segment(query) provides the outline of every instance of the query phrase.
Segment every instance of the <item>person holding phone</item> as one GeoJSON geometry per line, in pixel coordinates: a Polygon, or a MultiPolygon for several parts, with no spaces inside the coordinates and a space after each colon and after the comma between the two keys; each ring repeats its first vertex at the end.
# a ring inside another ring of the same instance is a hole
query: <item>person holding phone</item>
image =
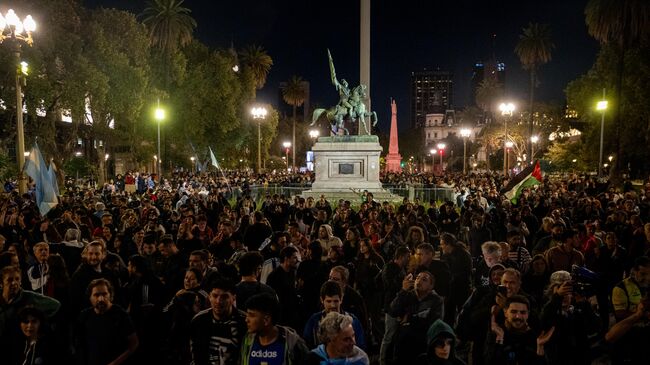
{"type": "Polygon", "coordinates": [[[545,351],[547,359],[550,364],[575,364],[586,365],[591,364],[590,347],[590,337],[599,333],[601,320],[593,310],[587,298],[574,290],[574,283],[570,273],[566,271],[555,271],[550,278],[550,283],[547,293],[547,301],[542,311],[541,320],[542,329],[547,330],[554,327],[555,331],[552,337],[545,346],[545,351]]]}
{"type": "Polygon", "coordinates": [[[434,289],[435,278],[433,274],[427,271],[421,271],[415,276],[409,273],[403,280],[401,289],[391,304],[391,315],[400,321],[395,342],[395,355],[396,363],[401,364],[413,363],[418,355],[426,351],[427,346],[426,339],[426,332],[432,324],[443,316],[444,300],[434,289]]]}

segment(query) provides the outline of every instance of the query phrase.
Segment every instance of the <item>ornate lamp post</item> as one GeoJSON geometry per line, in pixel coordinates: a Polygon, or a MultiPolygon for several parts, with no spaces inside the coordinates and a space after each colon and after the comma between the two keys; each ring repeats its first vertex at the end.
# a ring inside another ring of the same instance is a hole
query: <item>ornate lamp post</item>
{"type": "Polygon", "coordinates": [[[444,149],[446,148],[446,144],[444,143],[439,143],[438,142],[437,147],[439,151],[440,160],[440,164],[441,172],[443,171],[443,159],[444,149]]]}
{"type": "Polygon", "coordinates": [[[319,137],[320,132],[316,129],[313,129],[309,131],[309,137],[315,140],[319,137]]]}
{"type": "Polygon", "coordinates": [[[535,135],[534,135],[530,138],[531,142],[531,164],[533,160],[534,161],[535,150],[535,146],[539,141],[539,136],[535,135]]]}
{"type": "Polygon", "coordinates": [[[506,163],[506,172],[510,171],[509,170],[509,150],[513,148],[514,144],[512,141],[506,141],[505,145],[506,149],[506,153],[504,156],[506,163]]]}
{"type": "Polygon", "coordinates": [[[507,127],[508,123],[508,117],[511,118],[515,109],[515,105],[510,102],[506,103],[502,103],[499,105],[499,109],[501,112],[502,116],[507,117],[507,118],[504,118],[504,148],[503,152],[504,158],[503,171],[504,177],[507,173],[507,149],[506,144],[509,140],[507,127]]]}
{"type": "Polygon", "coordinates": [[[283,147],[285,148],[286,158],[287,171],[289,171],[289,158],[288,158],[290,147],[291,149],[291,142],[285,141],[287,142],[283,142],[283,147]]]}
{"type": "Polygon", "coordinates": [[[262,107],[254,107],[250,110],[253,117],[258,123],[258,139],[257,162],[257,171],[258,175],[261,171],[261,120],[265,119],[267,112],[266,108],[262,107]]]}
{"type": "Polygon", "coordinates": [[[21,51],[22,41],[32,47],[33,41],[31,34],[36,30],[36,24],[31,15],[27,15],[22,22],[13,9],[9,9],[5,15],[0,14],[0,43],[7,41],[13,49],[15,55],[15,59],[17,70],[15,79],[16,87],[16,105],[17,143],[16,154],[19,172],[18,179],[18,185],[20,194],[27,192],[27,186],[23,172],[25,160],[23,117],[22,83],[21,74],[26,75],[26,64],[19,67],[21,56],[21,51]]]}
{"type": "Polygon", "coordinates": [[[165,110],[160,107],[160,104],[158,100],[158,105],[155,111],[154,116],[157,122],[157,148],[158,152],[157,157],[157,170],[158,174],[159,184],[162,184],[162,166],[161,162],[162,158],[161,152],[160,133],[160,126],[162,122],[165,118],[165,110]]]}
{"type": "Polygon", "coordinates": [[[460,130],[460,133],[463,138],[464,151],[463,156],[463,174],[465,174],[467,170],[467,140],[468,138],[471,134],[471,130],[466,128],[460,130]]]}
{"type": "Polygon", "coordinates": [[[435,149],[430,149],[430,153],[432,160],[432,175],[435,174],[435,155],[437,154],[437,150],[435,149]]]}
{"type": "Polygon", "coordinates": [[[603,150],[604,128],[604,119],[606,110],[608,106],[608,101],[604,99],[606,95],[606,91],[607,90],[603,89],[603,99],[597,103],[597,110],[601,111],[600,142],[599,156],[598,175],[599,178],[602,177],[603,155],[603,150]]]}

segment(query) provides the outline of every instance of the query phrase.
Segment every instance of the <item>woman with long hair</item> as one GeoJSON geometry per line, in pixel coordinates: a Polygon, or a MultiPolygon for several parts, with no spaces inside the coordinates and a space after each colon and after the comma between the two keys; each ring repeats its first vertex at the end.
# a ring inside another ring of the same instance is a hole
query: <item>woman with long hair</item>
{"type": "Polygon", "coordinates": [[[185,273],[183,288],[179,290],[169,304],[162,309],[167,323],[166,327],[165,342],[166,342],[164,359],[166,364],[188,364],[191,360],[191,354],[189,345],[190,333],[190,323],[192,318],[200,311],[206,308],[207,297],[207,293],[199,287],[203,278],[202,274],[198,269],[192,268],[188,268],[185,273]]]}
{"type": "Polygon", "coordinates": [[[345,235],[345,240],[343,243],[344,259],[346,263],[352,262],[357,256],[359,252],[360,236],[360,231],[355,227],[351,227],[346,230],[345,235]]]}

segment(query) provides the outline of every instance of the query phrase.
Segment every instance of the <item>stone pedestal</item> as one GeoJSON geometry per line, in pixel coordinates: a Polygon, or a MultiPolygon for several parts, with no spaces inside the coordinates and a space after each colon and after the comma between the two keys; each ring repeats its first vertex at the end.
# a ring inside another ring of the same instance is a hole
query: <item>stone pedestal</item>
{"type": "Polygon", "coordinates": [[[316,179],[312,185],[313,189],[303,192],[303,196],[319,197],[322,193],[332,202],[338,199],[359,200],[364,190],[373,193],[375,200],[395,200],[396,198],[388,191],[383,189],[379,179],[380,165],[379,161],[382,150],[377,136],[371,135],[360,136],[354,135],[340,136],[320,137],[312,149],[314,153],[316,179]]]}

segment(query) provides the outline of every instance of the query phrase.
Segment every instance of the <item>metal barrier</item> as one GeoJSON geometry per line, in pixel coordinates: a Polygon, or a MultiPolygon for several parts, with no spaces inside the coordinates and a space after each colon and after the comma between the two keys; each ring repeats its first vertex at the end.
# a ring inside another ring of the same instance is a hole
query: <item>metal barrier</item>
{"type": "Polygon", "coordinates": [[[392,194],[407,198],[412,201],[417,198],[422,202],[428,202],[431,200],[443,202],[449,200],[454,201],[455,194],[453,188],[430,188],[414,185],[394,185],[384,184],[383,187],[391,192],[392,194]]]}
{"type": "MultiPolygon", "coordinates": [[[[444,202],[448,200],[455,201],[455,194],[453,188],[428,188],[420,186],[410,185],[398,185],[384,184],[383,188],[395,195],[407,198],[412,201],[417,198],[422,202],[428,202],[431,200],[444,202]]],[[[272,195],[276,194],[290,197],[302,194],[302,192],[311,188],[309,185],[294,184],[290,185],[252,185],[249,187],[251,197],[257,201],[264,199],[267,194],[272,195]]]]}

